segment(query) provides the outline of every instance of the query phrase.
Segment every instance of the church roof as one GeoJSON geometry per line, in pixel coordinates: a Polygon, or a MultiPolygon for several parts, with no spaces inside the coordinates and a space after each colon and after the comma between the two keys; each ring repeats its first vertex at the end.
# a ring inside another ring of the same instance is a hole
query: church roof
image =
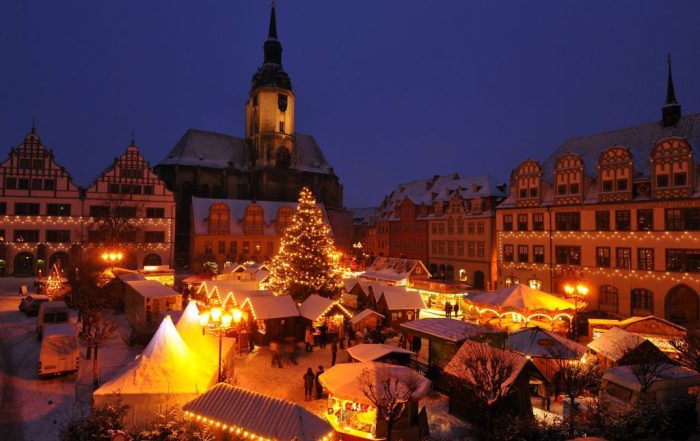
{"type": "MultiPolygon", "coordinates": [[[[249,168],[246,161],[245,148],[245,139],[235,136],[214,132],[195,129],[188,129],[178,143],[158,165],[173,165],[196,166],[208,168],[223,169],[228,168],[246,172],[249,168]]],[[[301,171],[328,174],[333,174],[333,170],[323,154],[314,137],[310,135],[295,133],[295,146],[299,155],[292,160],[292,166],[301,171]]]]}

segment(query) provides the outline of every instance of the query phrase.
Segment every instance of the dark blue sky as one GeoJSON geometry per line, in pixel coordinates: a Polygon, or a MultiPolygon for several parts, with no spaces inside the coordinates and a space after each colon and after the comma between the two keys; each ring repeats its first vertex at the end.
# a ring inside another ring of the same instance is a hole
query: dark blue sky
{"type": "MultiPolygon", "coordinates": [[[[278,30],[284,48],[283,61],[297,96],[297,131],[314,134],[345,187],[345,206],[375,205],[399,182],[455,171],[462,175],[489,174],[505,182],[512,168],[528,157],[543,159],[566,138],[658,119],[665,94],[666,52],[673,52],[676,91],[684,113],[700,112],[700,1],[467,1],[369,0],[339,1],[317,0],[278,0],[278,30]]],[[[127,146],[132,129],[144,155],[155,165],[190,127],[243,135],[245,104],[252,74],[262,60],[262,44],[266,36],[270,1],[156,0],[2,0],[0,9],[0,147],[2,156],[21,141],[35,116],[42,140],[82,186],[87,184],[127,146]]]]}

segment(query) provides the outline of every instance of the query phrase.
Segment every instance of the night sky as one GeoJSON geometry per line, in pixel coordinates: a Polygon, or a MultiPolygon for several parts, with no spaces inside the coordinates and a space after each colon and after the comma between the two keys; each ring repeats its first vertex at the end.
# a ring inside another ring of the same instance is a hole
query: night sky
{"type": "MultiPolygon", "coordinates": [[[[700,1],[498,1],[278,0],[278,27],[285,70],[290,74],[296,96],[297,131],[314,135],[345,186],[346,207],[376,205],[400,182],[458,171],[462,176],[489,174],[505,183],[512,168],[527,158],[543,159],[567,138],[659,119],[666,88],[666,54],[672,51],[676,92],[684,114],[700,112],[700,1]]],[[[128,144],[132,129],[143,153],[155,166],[190,127],[243,136],[244,107],[253,73],[262,60],[262,46],[267,30],[270,1],[94,0],[4,0],[0,1],[0,153],[4,160],[11,146],[19,144],[36,116],[38,133],[79,185],[88,185],[128,144]]]]}

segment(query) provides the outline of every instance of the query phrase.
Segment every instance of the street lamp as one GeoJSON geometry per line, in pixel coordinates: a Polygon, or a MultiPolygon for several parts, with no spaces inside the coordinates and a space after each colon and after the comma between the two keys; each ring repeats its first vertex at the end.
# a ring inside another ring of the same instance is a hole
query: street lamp
{"type": "Polygon", "coordinates": [[[104,253],[100,256],[104,262],[109,264],[111,268],[111,272],[114,273],[114,267],[115,263],[121,262],[124,257],[123,253],[119,251],[109,251],[104,253]]]}
{"type": "Polygon", "coordinates": [[[564,290],[568,296],[574,298],[575,306],[574,317],[573,330],[574,339],[578,338],[577,329],[577,323],[578,303],[579,299],[585,297],[589,291],[588,287],[580,283],[576,285],[567,284],[564,286],[564,290]]]}
{"type": "Polygon", "coordinates": [[[208,334],[216,336],[219,340],[218,365],[218,382],[223,382],[222,361],[222,340],[232,328],[232,320],[235,324],[236,330],[242,316],[242,311],[236,307],[230,312],[222,310],[220,307],[215,307],[208,311],[204,311],[199,317],[200,324],[202,327],[202,335],[208,334]]]}

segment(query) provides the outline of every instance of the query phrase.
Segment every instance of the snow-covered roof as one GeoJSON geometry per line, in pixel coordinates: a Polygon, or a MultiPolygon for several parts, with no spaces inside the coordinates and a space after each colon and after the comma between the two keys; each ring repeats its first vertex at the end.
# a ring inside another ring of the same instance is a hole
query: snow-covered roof
{"type": "Polygon", "coordinates": [[[359,282],[360,278],[356,278],[352,277],[354,278],[349,278],[343,279],[344,288],[346,292],[350,292],[359,282]]]}
{"type": "Polygon", "coordinates": [[[538,327],[531,327],[529,328],[523,328],[509,335],[506,340],[505,345],[507,349],[527,356],[548,358],[577,359],[586,353],[586,347],[548,331],[538,327]]]}
{"type": "Polygon", "coordinates": [[[383,297],[389,310],[397,310],[420,309],[425,308],[425,304],[422,297],[419,292],[415,291],[401,290],[384,290],[380,298],[383,297]]]}
{"type": "Polygon", "coordinates": [[[430,274],[421,261],[416,259],[409,259],[390,257],[385,257],[381,256],[376,258],[372,264],[368,267],[362,277],[372,279],[396,281],[400,281],[409,278],[416,269],[427,278],[430,274]]]}
{"type": "MultiPolygon", "coordinates": [[[[239,137],[208,131],[189,129],[176,145],[158,165],[177,165],[196,166],[206,168],[225,169],[229,168],[241,171],[248,170],[245,151],[246,147],[245,140],[239,137]]],[[[327,161],[313,136],[295,133],[295,150],[299,153],[292,158],[292,165],[302,171],[326,174],[332,174],[333,170],[327,161]]]]}
{"type": "MultiPolygon", "coordinates": [[[[476,350],[483,349],[503,357],[513,363],[513,369],[511,375],[504,381],[500,385],[502,390],[507,391],[528,364],[528,359],[521,355],[515,353],[492,347],[486,344],[470,341],[466,341],[460,348],[451,360],[447,364],[444,369],[446,373],[460,379],[468,381],[473,383],[481,380],[474,378],[471,371],[467,369],[465,361],[470,359],[467,354],[476,350]]],[[[487,364],[486,368],[490,369],[491,364],[487,364]]]]}
{"type": "Polygon", "coordinates": [[[225,199],[192,197],[192,211],[194,223],[193,224],[195,234],[200,235],[205,235],[209,234],[207,222],[209,214],[210,207],[215,204],[223,204],[228,207],[230,214],[230,220],[229,235],[240,235],[244,234],[242,221],[243,221],[246,208],[252,205],[260,206],[263,210],[263,235],[277,235],[277,231],[272,223],[277,220],[279,208],[288,207],[295,211],[298,204],[297,202],[267,201],[254,201],[242,199],[225,199]]]}
{"type": "MultiPolygon", "coordinates": [[[[652,385],[650,389],[664,388],[663,383],[676,382],[679,380],[685,380],[684,383],[689,384],[700,385],[700,373],[687,368],[666,363],[657,371],[660,378],[652,385]]],[[[603,376],[603,379],[623,386],[629,389],[639,392],[641,391],[641,385],[637,376],[634,372],[634,367],[630,365],[626,366],[621,366],[608,369],[603,376]]]]}
{"type": "Polygon", "coordinates": [[[166,316],[144,351],[118,373],[116,377],[104,384],[94,392],[94,395],[110,395],[115,393],[126,394],[197,394],[205,391],[213,378],[215,371],[208,363],[200,363],[198,355],[189,348],[177,331],[170,317],[166,316]]]}
{"type": "Polygon", "coordinates": [[[132,273],[126,273],[120,274],[117,276],[121,281],[126,282],[131,281],[146,280],[146,276],[141,273],[136,272],[132,273]]]}
{"type": "Polygon", "coordinates": [[[494,291],[480,293],[469,296],[467,300],[476,304],[484,304],[504,308],[508,307],[526,311],[545,310],[573,310],[575,307],[574,303],[546,292],[538,290],[522,284],[517,284],[494,291]]]}
{"type": "Polygon", "coordinates": [[[358,323],[366,318],[371,315],[375,315],[381,318],[385,317],[381,314],[371,309],[366,309],[361,312],[357,314],[350,319],[350,324],[354,324],[358,323]]]}
{"type": "Polygon", "coordinates": [[[177,291],[155,280],[132,280],[125,283],[145,298],[151,298],[160,297],[177,296],[181,295],[177,291]]]}
{"type": "Polygon", "coordinates": [[[230,292],[222,297],[222,305],[227,307],[234,306],[240,306],[244,303],[247,298],[257,296],[266,296],[270,297],[275,295],[271,290],[235,290],[230,292]]]}
{"type": "Polygon", "coordinates": [[[686,328],[682,326],[657,316],[649,315],[650,316],[640,317],[636,316],[627,318],[618,322],[617,326],[623,329],[627,328],[628,326],[637,324],[645,322],[655,322],[661,325],[677,330],[679,334],[684,334],[687,332],[686,328]]]}
{"type": "Polygon", "coordinates": [[[57,324],[52,324],[45,326],[42,336],[43,339],[53,336],[76,336],[76,331],[75,326],[71,323],[61,323],[57,324]]]}
{"type": "Polygon", "coordinates": [[[378,212],[378,207],[368,207],[364,208],[354,208],[348,209],[351,211],[353,220],[353,225],[358,226],[369,226],[374,224],[376,216],[378,212]]]}
{"type": "Polygon", "coordinates": [[[312,294],[303,301],[299,308],[299,312],[301,316],[312,321],[318,320],[320,318],[335,305],[349,318],[352,317],[350,313],[342,307],[338,301],[317,295],[318,294],[312,294]]]}
{"type": "Polygon", "coordinates": [[[250,305],[255,319],[260,320],[273,319],[299,316],[299,312],[291,296],[287,295],[281,295],[279,296],[256,296],[248,297],[244,302],[242,306],[250,305]]]}
{"type": "Polygon", "coordinates": [[[348,353],[353,359],[361,362],[374,361],[392,353],[405,354],[414,355],[412,351],[395,346],[384,344],[357,344],[359,345],[352,346],[348,348],[348,353]]]}
{"type": "Polygon", "coordinates": [[[409,331],[414,331],[433,336],[449,341],[457,343],[477,336],[485,333],[494,332],[494,329],[485,326],[448,318],[424,318],[422,319],[405,322],[400,324],[400,327],[409,331]]]}
{"type": "Polygon", "coordinates": [[[328,422],[295,403],[278,398],[261,394],[250,390],[232,386],[224,383],[219,383],[211,389],[183,406],[183,410],[227,426],[239,428],[255,435],[254,439],[261,437],[268,439],[284,441],[319,441],[331,434],[332,428],[328,422]]]}
{"type": "Polygon", "coordinates": [[[430,388],[431,381],[407,367],[383,363],[371,362],[361,362],[359,363],[340,363],[328,369],[319,376],[320,383],[335,397],[360,403],[372,404],[364,394],[361,379],[364,371],[369,372],[372,378],[378,382],[388,377],[398,380],[399,387],[405,387],[406,382],[414,381],[418,383],[415,391],[412,395],[413,399],[418,399],[426,395],[430,388]]]}
{"type": "Polygon", "coordinates": [[[617,327],[613,327],[597,338],[592,341],[587,345],[589,349],[613,361],[617,361],[626,355],[629,351],[638,347],[648,340],[634,334],[626,331],[617,327]]]}
{"type": "MultiPolygon", "coordinates": [[[[192,299],[182,313],[176,324],[176,329],[187,346],[200,357],[203,363],[207,363],[213,369],[218,367],[218,339],[212,334],[203,334],[201,325],[199,321],[199,310],[195,301],[192,299]]],[[[234,343],[230,339],[223,339],[222,342],[224,355],[228,352],[234,343]]]]}

